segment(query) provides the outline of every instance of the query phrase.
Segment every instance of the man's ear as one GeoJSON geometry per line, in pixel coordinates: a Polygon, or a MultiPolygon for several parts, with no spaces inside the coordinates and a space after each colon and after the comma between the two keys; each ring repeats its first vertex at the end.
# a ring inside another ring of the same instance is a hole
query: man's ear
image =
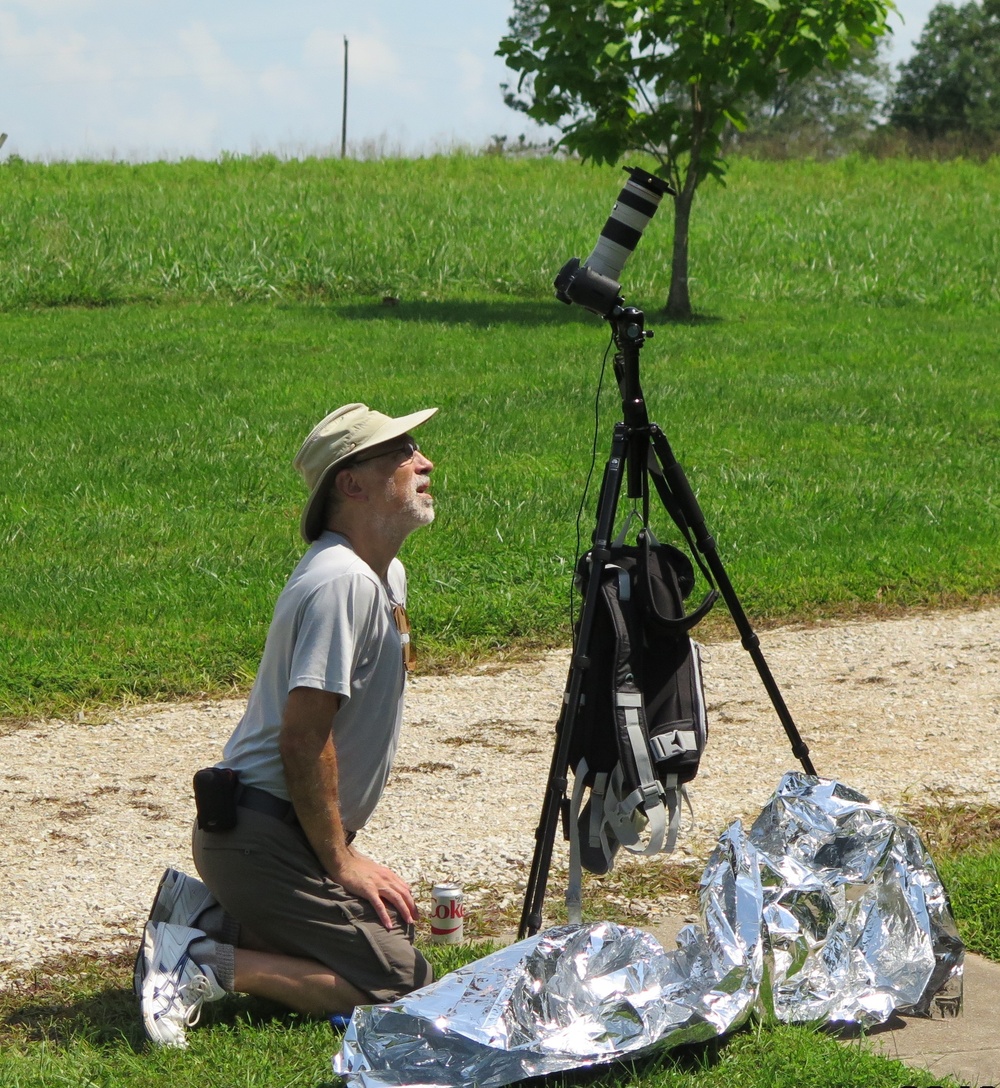
{"type": "Polygon", "coordinates": [[[365,489],[354,470],[349,466],[338,471],[335,477],[334,486],[342,500],[357,500],[366,494],[365,489]]]}

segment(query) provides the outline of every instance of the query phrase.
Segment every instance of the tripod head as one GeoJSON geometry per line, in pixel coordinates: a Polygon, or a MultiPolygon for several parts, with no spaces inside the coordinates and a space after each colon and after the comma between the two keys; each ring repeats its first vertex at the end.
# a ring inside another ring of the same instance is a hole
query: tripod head
{"type": "Polygon", "coordinates": [[[664,194],[676,195],[675,190],[663,180],[638,167],[624,167],[630,178],[622,188],[592,252],[584,263],[575,257],[570,259],[559,272],[554,282],[557,298],[566,304],[577,303],[602,317],[610,318],[615,309],[622,306],[620,278],[624,264],[637,245],[647,224],[654,214],[664,194]]]}

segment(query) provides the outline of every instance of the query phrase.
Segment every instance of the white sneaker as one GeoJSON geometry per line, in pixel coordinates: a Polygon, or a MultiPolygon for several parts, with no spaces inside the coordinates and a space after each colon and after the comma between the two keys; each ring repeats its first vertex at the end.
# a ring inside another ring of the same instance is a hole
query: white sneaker
{"type": "Polygon", "coordinates": [[[217,902],[205,884],[198,879],[169,867],[163,874],[152,905],[148,921],[153,922],[165,922],[175,925],[193,927],[198,917],[203,911],[217,902]]]}
{"type": "Polygon", "coordinates": [[[186,1029],[197,1023],[204,1002],[216,1000],[226,995],[225,991],[219,986],[211,969],[197,964],[190,957],[189,950],[191,943],[205,936],[201,930],[160,922],[146,925],[143,944],[144,978],[140,1002],[144,1029],[147,1036],[154,1044],[177,1048],[187,1048],[186,1029]]]}
{"type": "MultiPolygon", "coordinates": [[[[217,902],[209,890],[200,880],[172,868],[167,868],[160,880],[146,924],[164,922],[174,925],[193,927],[200,913],[217,902]]],[[[141,942],[134,964],[134,992],[141,999],[145,966],[144,948],[141,942]]]]}

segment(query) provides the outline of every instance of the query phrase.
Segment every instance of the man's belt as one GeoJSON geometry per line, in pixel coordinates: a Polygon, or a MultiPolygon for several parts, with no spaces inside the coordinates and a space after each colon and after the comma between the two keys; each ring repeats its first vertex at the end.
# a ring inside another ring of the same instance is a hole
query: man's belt
{"type": "Polygon", "coordinates": [[[246,785],[240,785],[237,792],[236,803],[239,807],[246,808],[275,818],[292,826],[298,826],[298,820],[292,802],[280,798],[263,789],[246,785]]]}
{"type": "MultiPolygon", "coordinates": [[[[299,822],[292,803],[277,797],[269,792],[253,786],[239,785],[236,802],[239,806],[271,816],[293,827],[299,827],[299,822]]],[[[349,844],[356,838],[356,831],[345,832],[345,840],[349,844]]]]}

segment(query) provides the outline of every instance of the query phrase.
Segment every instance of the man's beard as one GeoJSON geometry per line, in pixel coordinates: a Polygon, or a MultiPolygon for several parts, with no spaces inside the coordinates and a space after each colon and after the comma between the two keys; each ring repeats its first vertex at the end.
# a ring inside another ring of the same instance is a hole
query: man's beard
{"type": "Polygon", "coordinates": [[[417,491],[418,487],[428,482],[426,477],[413,477],[410,482],[409,492],[405,495],[401,494],[394,480],[387,482],[386,497],[394,504],[399,504],[394,512],[385,519],[387,523],[408,533],[422,526],[430,524],[434,520],[435,514],[433,500],[429,495],[417,491]]]}
{"type": "Polygon", "coordinates": [[[413,524],[414,528],[432,523],[435,517],[435,510],[432,499],[422,494],[415,493],[406,499],[402,513],[410,518],[413,524]]]}

